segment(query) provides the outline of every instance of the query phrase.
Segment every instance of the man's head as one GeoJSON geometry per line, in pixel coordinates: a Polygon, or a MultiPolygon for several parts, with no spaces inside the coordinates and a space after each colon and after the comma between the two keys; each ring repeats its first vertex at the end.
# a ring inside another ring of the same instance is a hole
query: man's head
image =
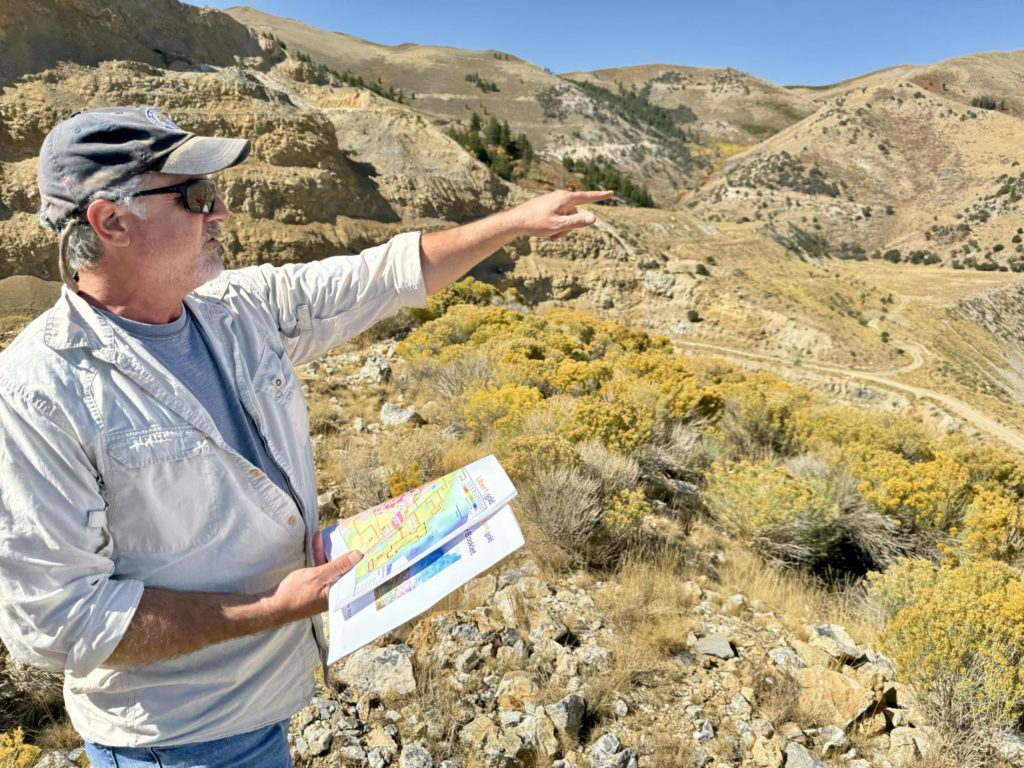
{"type": "MultiPolygon", "coordinates": [[[[113,107],[78,113],[57,125],[46,137],[40,151],[38,178],[41,201],[39,216],[42,225],[61,233],[61,272],[69,286],[74,289],[73,270],[96,259],[102,251],[103,236],[93,227],[96,211],[89,211],[98,200],[129,208],[139,191],[167,185],[154,182],[170,180],[180,184],[243,162],[249,151],[249,142],[245,139],[204,137],[182,130],[152,107],[113,107]],[[76,264],[68,266],[69,251],[74,252],[76,264]]],[[[197,190],[188,190],[188,196],[162,193],[159,198],[174,201],[191,212],[197,190]]],[[[134,212],[139,215],[142,209],[139,205],[134,212]]]]}

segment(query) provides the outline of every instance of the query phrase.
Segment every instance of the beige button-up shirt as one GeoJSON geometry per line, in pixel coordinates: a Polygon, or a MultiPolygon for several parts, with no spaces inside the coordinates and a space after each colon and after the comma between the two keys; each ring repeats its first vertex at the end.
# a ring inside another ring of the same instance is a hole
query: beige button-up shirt
{"type": "Polygon", "coordinates": [[[225,443],[212,420],[188,389],[126,334],[66,288],[56,305],[34,321],[0,356],[0,636],[15,659],[40,668],[65,672],[65,701],[74,726],[88,740],[111,746],[165,746],[214,739],[248,731],[287,718],[309,701],[324,642],[319,621],[302,621],[150,665],[116,670],[103,665],[127,629],[145,586],[184,591],[255,593],[270,589],[291,571],[311,562],[311,537],[318,529],[316,493],[306,405],[292,366],[310,360],[403,306],[422,306],[426,300],[417,233],[409,233],[357,255],[280,267],[265,265],[229,271],[185,298],[220,361],[233,375],[241,400],[292,488],[288,494],[225,443]]]}

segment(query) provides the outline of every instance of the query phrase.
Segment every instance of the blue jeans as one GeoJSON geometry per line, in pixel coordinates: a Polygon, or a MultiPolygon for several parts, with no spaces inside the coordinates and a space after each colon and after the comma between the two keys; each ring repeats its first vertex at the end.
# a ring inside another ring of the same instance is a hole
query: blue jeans
{"type": "Polygon", "coordinates": [[[210,741],[169,747],[137,748],[107,747],[86,741],[85,749],[93,768],[239,768],[293,768],[287,741],[288,719],[277,723],[258,730],[210,741]]]}

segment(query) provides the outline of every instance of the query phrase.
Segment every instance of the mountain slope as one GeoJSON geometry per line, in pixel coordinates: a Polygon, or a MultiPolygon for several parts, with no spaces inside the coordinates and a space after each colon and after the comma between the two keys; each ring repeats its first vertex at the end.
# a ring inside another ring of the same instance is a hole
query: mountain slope
{"type": "Polygon", "coordinates": [[[172,0],[152,0],[145,4],[131,0],[95,3],[78,0],[0,0],[0,86],[10,83],[23,74],[38,72],[54,66],[58,61],[72,61],[90,66],[111,58],[124,58],[160,66],[186,68],[202,65],[226,66],[245,58],[248,66],[262,66],[282,59],[280,51],[228,16],[209,8],[201,9],[172,0]]]}
{"type": "MultiPolygon", "coordinates": [[[[978,56],[912,71],[905,68],[869,76],[816,96],[820,110],[737,158],[687,202],[695,212],[713,219],[764,221],[773,235],[807,254],[855,257],[896,248],[905,260],[916,250],[920,259],[945,262],[1008,264],[1023,257],[1012,241],[1020,222],[1019,194],[1024,191],[1019,159],[1024,151],[1024,122],[1011,111],[982,109],[965,104],[966,94],[977,86],[942,87],[938,78],[991,68],[988,56],[978,56]]],[[[1024,72],[1024,54],[1000,54],[995,59],[1006,73],[1009,62],[1024,72]]]]}
{"type": "Polygon", "coordinates": [[[649,89],[649,102],[678,114],[681,123],[694,130],[703,143],[726,142],[747,145],[755,144],[795,123],[817,110],[818,106],[809,98],[732,68],[705,68],[659,65],[644,65],[565,74],[568,79],[595,83],[614,90],[620,86],[640,90],[649,89]]]}
{"type": "Polygon", "coordinates": [[[282,41],[292,53],[298,51],[342,74],[347,70],[369,82],[378,82],[385,88],[398,88],[411,107],[437,118],[444,125],[467,122],[473,112],[509,122],[513,133],[525,132],[540,156],[559,164],[564,156],[582,159],[600,156],[637,181],[646,184],[660,204],[673,204],[678,189],[693,188],[704,175],[701,164],[691,161],[687,146],[665,141],[666,137],[647,125],[630,123],[618,111],[603,105],[571,83],[517,57],[499,51],[474,51],[410,44],[388,47],[338,33],[333,33],[243,7],[228,9],[234,19],[282,41]]]}

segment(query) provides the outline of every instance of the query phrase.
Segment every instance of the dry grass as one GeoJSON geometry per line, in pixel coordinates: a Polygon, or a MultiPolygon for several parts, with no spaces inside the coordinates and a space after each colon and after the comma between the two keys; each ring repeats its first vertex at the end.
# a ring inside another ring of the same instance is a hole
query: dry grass
{"type": "Polygon", "coordinates": [[[637,745],[638,750],[643,755],[649,755],[651,759],[651,764],[663,768],[691,768],[695,765],[694,744],[690,733],[686,732],[680,733],[678,727],[674,728],[657,728],[651,732],[644,733],[637,745]]]}
{"type": "Polygon", "coordinates": [[[801,689],[798,683],[789,675],[765,659],[745,672],[745,680],[754,690],[754,700],[759,716],[763,717],[778,727],[787,721],[806,722],[813,722],[814,718],[805,721],[800,719],[803,715],[798,706],[798,697],[801,689]]]}
{"type": "Polygon", "coordinates": [[[62,715],[59,719],[50,722],[40,727],[34,736],[34,742],[46,752],[57,750],[70,750],[81,746],[83,742],[81,735],[75,730],[69,719],[62,715]]]}
{"type": "Polygon", "coordinates": [[[777,614],[780,620],[800,639],[807,640],[806,624],[825,622],[839,624],[846,628],[856,641],[870,645],[875,643],[881,628],[867,610],[860,589],[853,586],[842,589],[826,589],[815,576],[794,570],[783,570],[770,565],[754,553],[738,544],[726,539],[702,522],[695,527],[690,540],[692,546],[699,551],[724,550],[725,558],[713,575],[725,592],[744,594],[749,601],[758,601],[777,614]]]}
{"type": "Polygon", "coordinates": [[[594,600],[615,631],[610,646],[612,659],[610,668],[587,680],[585,687],[588,710],[599,718],[608,716],[613,699],[639,686],[655,686],[675,677],[680,668],[672,656],[685,647],[686,637],[695,627],[688,613],[693,604],[694,593],[683,585],[675,553],[666,551],[642,558],[629,556],[596,594],[594,600]]]}
{"type": "Polygon", "coordinates": [[[428,662],[416,665],[415,674],[417,687],[416,701],[424,715],[429,718],[429,726],[425,736],[426,746],[436,759],[443,760],[454,756],[457,748],[457,735],[460,725],[458,716],[457,703],[463,694],[452,688],[449,683],[449,673],[428,662]]]}
{"type": "Polygon", "coordinates": [[[525,516],[531,520],[549,541],[556,542],[574,565],[581,565],[588,560],[588,545],[603,515],[600,493],[600,482],[589,473],[574,467],[560,465],[539,469],[535,477],[520,486],[519,502],[525,516]]]}

